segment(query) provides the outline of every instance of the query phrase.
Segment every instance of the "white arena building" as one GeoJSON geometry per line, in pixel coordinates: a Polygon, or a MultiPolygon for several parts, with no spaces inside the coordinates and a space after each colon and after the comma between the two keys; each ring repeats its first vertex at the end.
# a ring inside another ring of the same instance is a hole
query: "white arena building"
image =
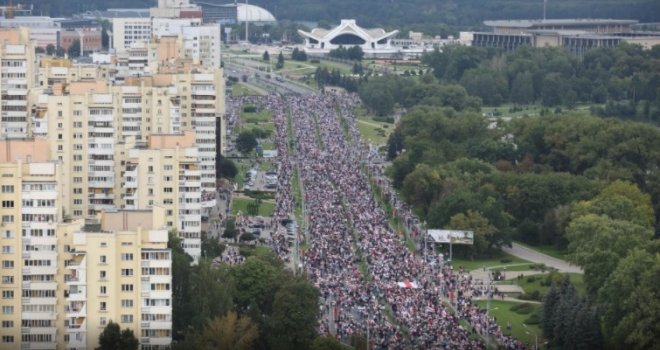
{"type": "Polygon", "coordinates": [[[339,26],[329,30],[320,28],[316,28],[309,32],[298,30],[299,34],[305,39],[305,51],[312,54],[327,54],[332,50],[341,47],[345,47],[360,46],[367,57],[382,56],[387,56],[395,53],[400,52],[401,48],[392,46],[391,40],[400,32],[396,30],[388,32],[381,28],[366,29],[358,26],[354,19],[343,19],[339,26]]]}

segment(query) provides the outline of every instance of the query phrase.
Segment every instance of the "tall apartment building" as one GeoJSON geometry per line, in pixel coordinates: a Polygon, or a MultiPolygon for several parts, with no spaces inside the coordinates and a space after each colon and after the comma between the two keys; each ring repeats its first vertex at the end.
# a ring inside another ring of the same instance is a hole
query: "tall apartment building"
{"type": "Polygon", "coordinates": [[[125,167],[122,190],[123,201],[122,206],[127,209],[142,208],[150,208],[157,204],[165,209],[165,218],[167,227],[175,228],[182,241],[183,249],[196,260],[201,256],[201,212],[202,208],[201,197],[201,172],[199,168],[198,151],[195,145],[195,135],[191,130],[181,134],[154,134],[150,136],[148,142],[141,147],[133,146],[126,153],[125,167]]]}
{"type": "Polygon", "coordinates": [[[171,251],[167,248],[168,236],[163,207],[154,206],[152,210],[111,211],[102,213],[98,221],[86,224],[81,221],[60,225],[58,232],[61,241],[58,245],[61,280],[65,282],[59,284],[58,315],[58,347],[64,349],[94,349],[98,344],[98,337],[109,321],[117,322],[122,329],[127,328],[133,330],[143,350],[168,349],[171,343],[172,305],[171,251]]]}
{"type": "Polygon", "coordinates": [[[0,273],[0,290],[2,294],[0,301],[0,349],[53,349],[56,345],[58,304],[59,300],[57,275],[58,271],[57,256],[58,235],[56,234],[58,222],[61,220],[59,183],[62,175],[58,165],[54,162],[47,162],[46,142],[9,140],[0,142],[0,177],[2,181],[0,188],[0,203],[1,230],[0,243],[2,247],[0,273]]]}
{"type": "Polygon", "coordinates": [[[0,138],[21,138],[29,136],[28,107],[28,90],[34,86],[35,63],[34,44],[30,41],[29,32],[26,28],[0,28],[0,138]]]}
{"type": "Polygon", "coordinates": [[[73,222],[63,221],[61,201],[63,174],[58,163],[49,161],[48,144],[44,141],[0,140],[0,243],[2,247],[0,258],[0,349],[94,349],[98,344],[98,336],[110,320],[118,322],[122,328],[132,328],[140,341],[142,349],[168,349],[171,342],[171,251],[167,249],[168,233],[165,208],[155,205],[148,210],[114,211],[103,212],[93,221],[81,219],[73,222]]]}

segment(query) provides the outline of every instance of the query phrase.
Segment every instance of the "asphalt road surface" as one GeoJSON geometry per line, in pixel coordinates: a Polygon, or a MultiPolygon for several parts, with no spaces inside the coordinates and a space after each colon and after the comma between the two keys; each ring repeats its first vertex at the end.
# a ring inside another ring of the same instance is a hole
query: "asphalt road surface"
{"type": "Polygon", "coordinates": [[[526,260],[536,263],[541,263],[554,268],[561,272],[570,273],[583,273],[584,271],[579,267],[571,264],[563,260],[555,258],[523,246],[517,243],[512,243],[512,247],[502,247],[503,251],[507,253],[526,260]]]}

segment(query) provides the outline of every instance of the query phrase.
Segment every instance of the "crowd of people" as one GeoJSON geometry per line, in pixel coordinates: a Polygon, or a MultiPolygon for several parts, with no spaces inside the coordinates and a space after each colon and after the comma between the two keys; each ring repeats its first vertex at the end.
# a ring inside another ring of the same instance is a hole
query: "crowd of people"
{"type": "Polygon", "coordinates": [[[301,267],[320,290],[323,305],[319,329],[323,334],[332,334],[345,341],[358,334],[367,338],[372,349],[414,348],[437,349],[483,349],[485,343],[474,334],[486,335],[507,349],[524,348],[521,343],[503,334],[492,317],[471,302],[473,297],[492,292],[488,287],[476,284],[466,272],[444,263],[430,264],[403,244],[401,234],[392,230],[389,225],[390,215],[396,215],[403,219],[407,233],[415,237],[422,232],[418,221],[398,197],[383,175],[380,156],[376,149],[362,142],[353,111],[360,101],[356,95],[339,93],[281,97],[274,95],[260,97],[255,102],[274,113],[275,141],[278,153],[278,188],[272,224],[272,245],[275,252],[290,263],[295,256],[290,233],[284,223],[292,221],[295,205],[292,183],[297,174],[300,180],[305,207],[306,223],[299,234],[308,243],[300,259],[301,267]],[[385,212],[372,186],[378,186],[394,212],[385,212]],[[468,321],[472,327],[466,328],[461,325],[460,319],[468,321]]]}

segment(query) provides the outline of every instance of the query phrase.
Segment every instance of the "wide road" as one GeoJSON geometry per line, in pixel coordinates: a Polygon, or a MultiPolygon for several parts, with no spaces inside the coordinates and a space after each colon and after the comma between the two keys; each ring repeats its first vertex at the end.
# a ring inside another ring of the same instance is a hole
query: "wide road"
{"type": "Polygon", "coordinates": [[[545,264],[546,266],[554,268],[561,272],[570,273],[583,273],[584,271],[579,267],[571,264],[563,260],[547,255],[535,250],[526,247],[514,242],[511,248],[507,247],[503,247],[502,250],[507,253],[532,262],[545,264]]]}

